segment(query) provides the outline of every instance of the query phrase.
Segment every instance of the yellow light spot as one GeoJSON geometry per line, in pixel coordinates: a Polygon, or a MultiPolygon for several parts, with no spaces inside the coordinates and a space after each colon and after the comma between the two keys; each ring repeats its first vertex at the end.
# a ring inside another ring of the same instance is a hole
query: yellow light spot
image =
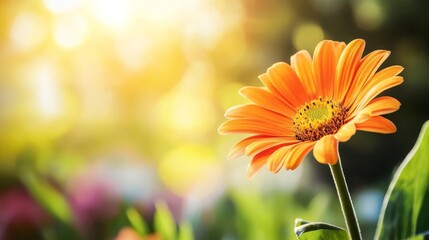
{"type": "Polygon", "coordinates": [[[61,102],[60,93],[58,89],[57,85],[55,81],[55,73],[51,65],[42,65],[35,71],[36,89],[37,102],[41,112],[44,116],[51,117],[55,116],[59,114],[61,109],[61,102]]]}
{"type": "Polygon", "coordinates": [[[17,16],[13,22],[10,34],[10,38],[14,46],[17,50],[26,51],[36,47],[43,42],[47,35],[47,31],[46,24],[42,18],[38,15],[34,13],[26,12],[17,16]]]}
{"type": "Polygon", "coordinates": [[[58,45],[64,48],[73,48],[78,46],[86,39],[88,32],[88,25],[86,19],[82,16],[71,16],[73,17],[68,17],[60,19],[56,22],[54,30],[54,39],[58,45]]]}
{"type": "Polygon", "coordinates": [[[171,151],[163,158],[159,165],[159,175],[164,184],[172,191],[181,196],[185,196],[188,194],[195,194],[199,196],[208,196],[213,194],[220,185],[219,185],[221,178],[220,166],[216,159],[212,150],[206,146],[196,145],[182,145],[171,151]]]}
{"type": "Polygon", "coordinates": [[[314,23],[306,23],[299,25],[296,29],[293,34],[293,44],[297,50],[306,49],[311,52],[313,48],[314,49],[318,42],[322,41],[324,39],[324,35],[323,30],[320,26],[314,23]]]}
{"type": "Polygon", "coordinates": [[[355,17],[357,25],[361,28],[365,30],[375,30],[381,26],[384,20],[384,13],[382,7],[378,1],[374,0],[366,0],[362,1],[356,1],[356,5],[354,9],[355,11],[355,17]]]}
{"type": "Polygon", "coordinates": [[[212,89],[215,80],[215,73],[210,66],[202,64],[192,64],[185,73],[180,83],[169,93],[164,96],[158,108],[158,120],[161,124],[163,128],[170,136],[172,132],[183,137],[193,138],[204,135],[213,130],[215,123],[215,118],[216,109],[211,99],[212,89]]]}
{"type": "Polygon", "coordinates": [[[116,41],[116,45],[115,45],[118,56],[126,70],[132,72],[141,70],[146,64],[150,63],[154,59],[146,57],[151,55],[151,51],[155,45],[153,39],[149,36],[147,36],[141,32],[129,31],[124,33],[120,35],[116,41]]]}
{"type": "Polygon", "coordinates": [[[52,11],[51,12],[59,14],[71,11],[75,9],[79,6],[80,2],[80,0],[60,0],[62,1],[54,0],[44,0],[44,4],[48,10],[52,11]]]}
{"type": "Polygon", "coordinates": [[[92,0],[91,10],[96,19],[106,26],[111,28],[114,30],[121,30],[125,27],[127,27],[127,25],[133,17],[132,13],[133,13],[131,4],[130,0],[124,0],[120,1],[114,0],[92,0]]]}

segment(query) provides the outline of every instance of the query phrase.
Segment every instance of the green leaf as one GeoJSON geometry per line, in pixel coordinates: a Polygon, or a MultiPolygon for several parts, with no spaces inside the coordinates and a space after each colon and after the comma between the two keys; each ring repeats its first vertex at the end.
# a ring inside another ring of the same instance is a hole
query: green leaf
{"type": "Polygon", "coordinates": [[[192,240],[194,239],[192,229],[192,225],[187,222],[185,222],[180,225],[180,230],[178,240],[192,240]]]}
{"type": "Polygon", "coordinates": [[[294,230],[296,235],[299,240],[340,240],[349,239],[349,235],[348,235],[347,231],[341,228],[330,224],[319,222],[310,222],[300,219],[296,219],[295,226],[294,230]]]}
{"type": "Polygon", "coordinates": [[[127,217],[131,225],[141,236],[145,236],[148,232],[148,228],[143,219],[139,213],[135,208],[129,207],[126,212],[127,217]]]}
{"type": "Polygon", "coordinates": [[[28,190],[37,201],[52,215],[61,221],[65,223],[72,223],[72,212],[68,203],[64,196],[60,193],[51,185],[45,180],[32,171],[24,171],[20,173],[20,178],[28,190]]]}
{"type": "Polygon", "coordinates": [[[158,202],[156,205],[156,210],[154,222],[155,222],[155,231],[160,234],[163,238],[161,238],[167,240],[171,240],[175,239],[176,235],[176,225],[173,217],[168,207],[165,202],[158,202]]]}
{"type": "Polygon", "coordinates": [[[429,227],[427,224],[429,221],[429,133],[429,120],[423,126],[416,144],[397,170],[387,192],[384,200],[377,227],[375,239],[405,239],[415,237],[420,233],[429,231],[429,227]]]}

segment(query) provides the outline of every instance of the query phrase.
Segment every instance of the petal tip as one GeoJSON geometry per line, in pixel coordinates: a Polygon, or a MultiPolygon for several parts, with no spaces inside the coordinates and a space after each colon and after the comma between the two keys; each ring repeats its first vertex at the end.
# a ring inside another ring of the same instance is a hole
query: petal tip
{"type": "Polygon", "coordinates": [[[260,169],[255,169],[257,168],[253,167],[251,163],[249,163],[246,175],[248,179],[249,180],[253,179],[255,175],[256,175],[259,170],[260,169]]]}
{"type": "Polygon", "coordinates": [[[223,135],[227,135],[228,133],[227,129],[226,131],[225,123],[222,123],[218,128],[217,130],[218,134],[223,135]]]}

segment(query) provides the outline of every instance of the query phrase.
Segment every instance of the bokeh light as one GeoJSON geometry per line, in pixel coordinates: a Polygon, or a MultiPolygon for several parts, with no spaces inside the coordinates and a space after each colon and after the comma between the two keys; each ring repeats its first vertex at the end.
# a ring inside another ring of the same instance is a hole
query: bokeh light
{"type": "Polygon", "coordinates": [[[10,39],[13,45],[17,50],[26,51],[30,50],[36,47],[44,41],[48,36],[48,29],[46,29],[47,24],[41,16],[37,13],[31,12],[30,11],[21,13],[15,18],[11,28],[10,35],[10,39]]]}
{"type": "Polygon", "coordinates": [[[357,1],[356,3],[355,14],[355,18],[358,26],[361,28],[365,30],[375,30],[381,26],[383,22],[385,13],[380,1],[374,0],[366,0],[362,1],[357,1]]]}
{"type": "Polygon", "coordinates": [[[305,49],[311,52],[313,51],[318,42],[319,42],[324,39],[324,35],[323,30],[320,26],[314,23],[304,23],[300,25],[299,25],[294,32],[293,37],[293,43],[296,49],[299,50],[305,49]]]}
{"type": "Polygon", "coordinates": [[[74,16],[67,16],[62,18],[57,21],[54,27],[54,33],[53,31],[55,41],[60,47],[65,48],[72,48],[77,46],[83,43],[88,34],[89,30],[88,28],[88,24],[86,20],[83,16],[76,15],[74,16]]]}

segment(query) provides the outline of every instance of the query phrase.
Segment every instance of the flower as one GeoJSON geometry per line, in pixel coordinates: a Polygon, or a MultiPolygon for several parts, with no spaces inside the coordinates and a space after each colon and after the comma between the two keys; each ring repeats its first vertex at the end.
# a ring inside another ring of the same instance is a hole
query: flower
{"type": "Polygon", "coordinates": [[[357,130],[381,133],[396,133],[396,127],[392,122],[381,116],[399,110],[400,102],[391,96],[383,96],[376,98],[380,93],[403,82],[403,77],[397,76],[404,68],[397,65],[385,68],[377,72],[382,63],[386,60],[391,52],[384,50],[376,50],[362,57],[366,42],[360,38],[348,43],[325,40],[317,45],[312,58],[308,52],[304,50],[298,52],[291,57],[291,64],[280,62],[273,65],[263,74],[258,77],[265,87],[246,86],[240,90],[240,94],[253,103],[232,107],[226,111],[225,116],[228,120],[221,125],[218,130],[220,134],[253,134],[235,144],[229,154],[229,158],[235,158],[244,154],[252,158],[248,167],[248,176],[252,177],[265,163],[271,172],[277,173],[283,166],[288,170],[293,170],[299,165],[307,154],[312,150],[316,160],[323,164],[334,164],[338,162],[338,143],[347,141],[354,135],[357,130]]]}

